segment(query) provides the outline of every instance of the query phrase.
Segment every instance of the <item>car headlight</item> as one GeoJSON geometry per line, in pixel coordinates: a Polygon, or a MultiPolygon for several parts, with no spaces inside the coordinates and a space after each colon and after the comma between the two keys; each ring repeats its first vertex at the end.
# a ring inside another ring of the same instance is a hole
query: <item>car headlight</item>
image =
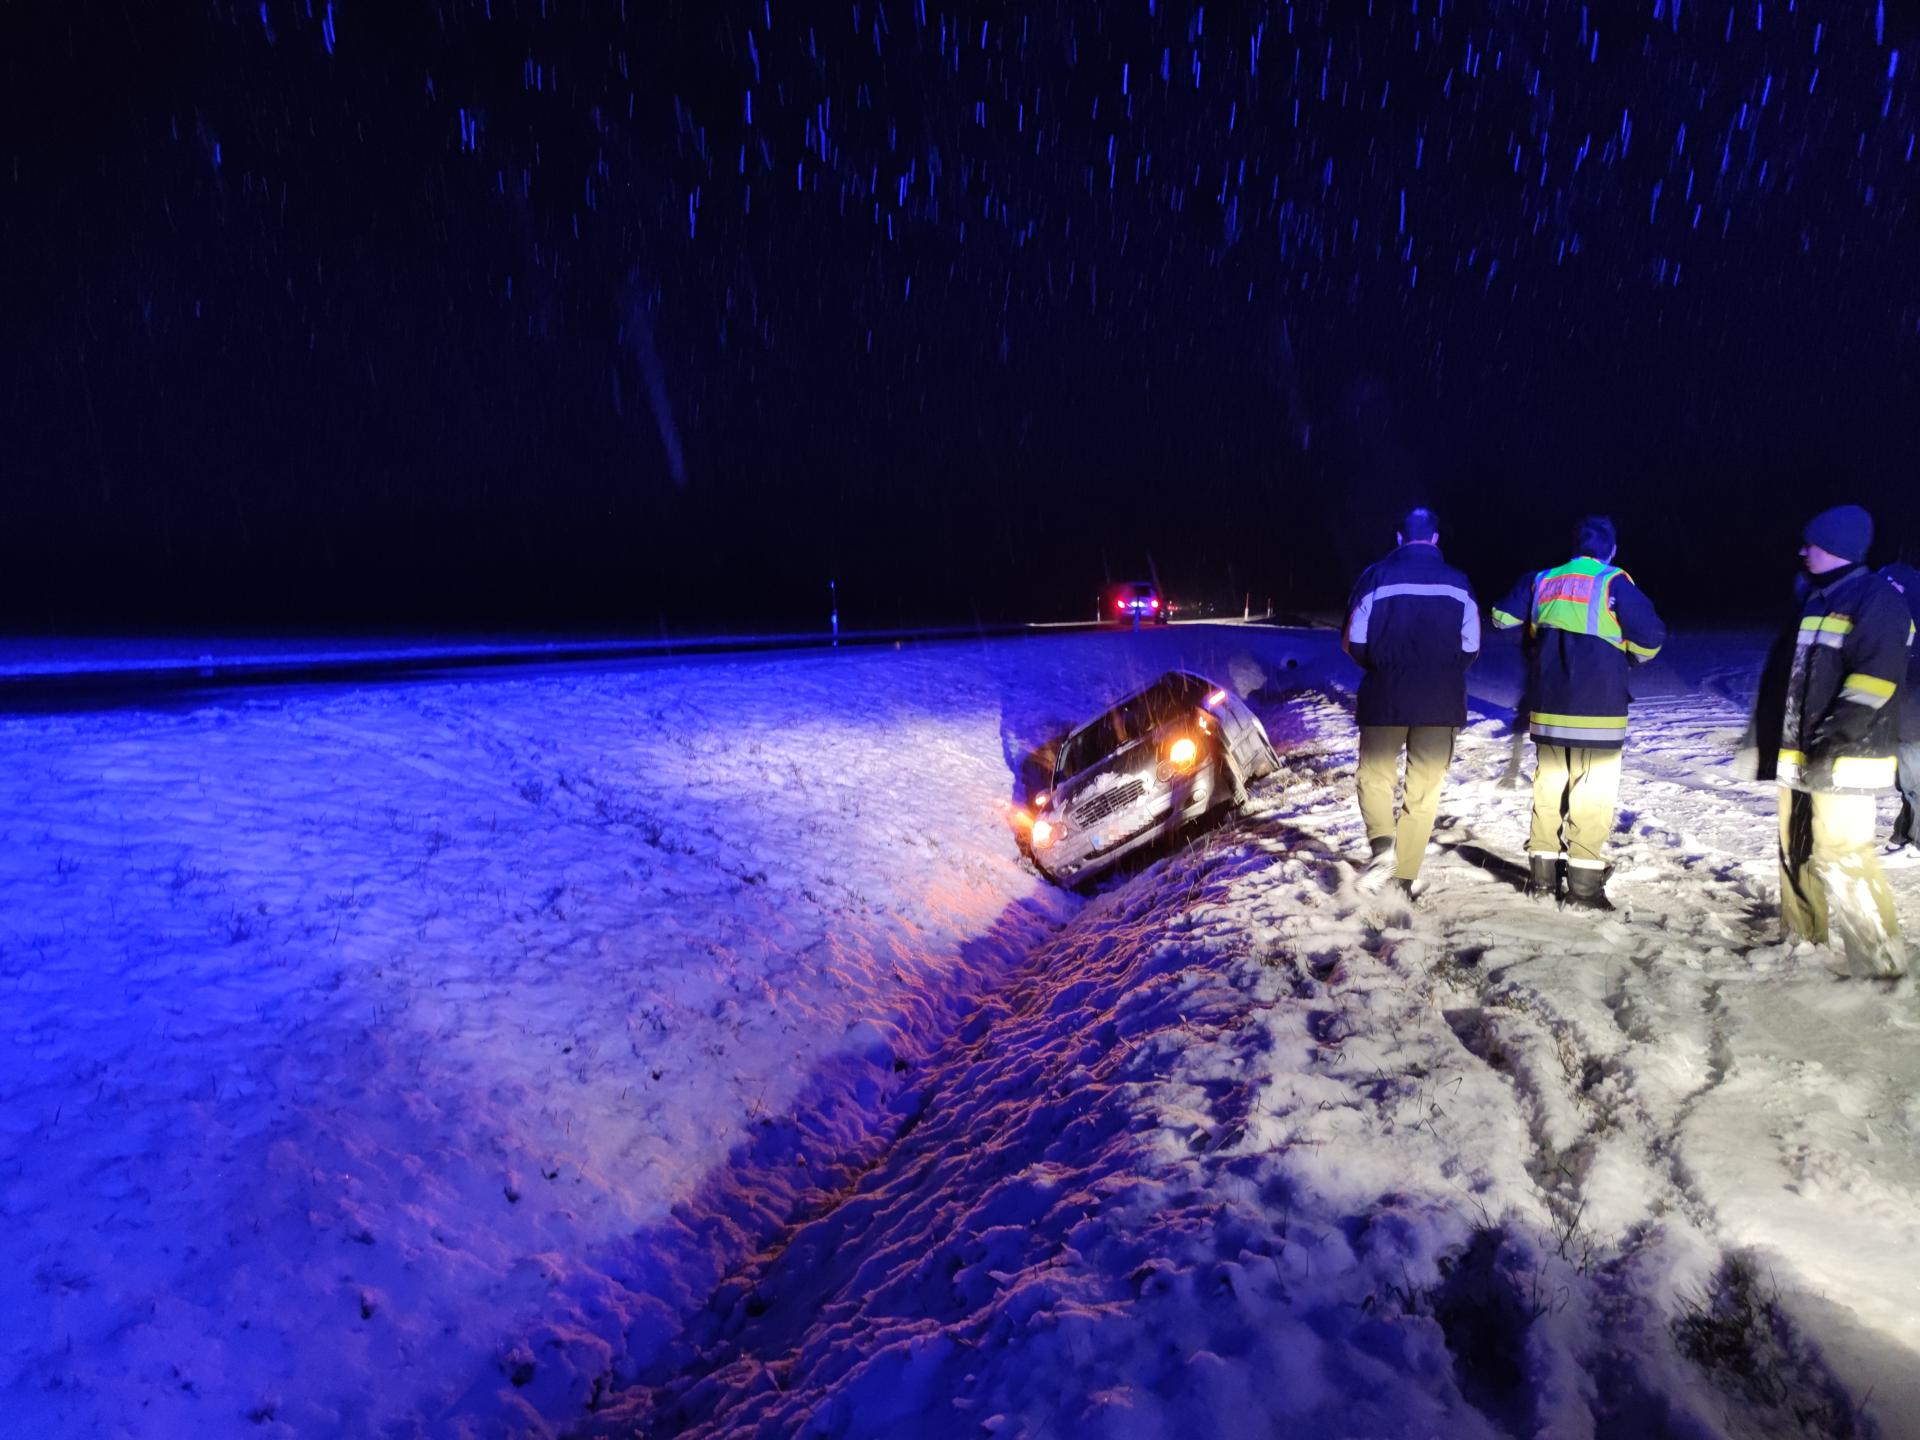
{"type": "Polygon", "coordinates": [[[1043,818],[1034,820],[1031,832],[1031,842],[1035,849],[1047,849],[1054,841],[1056,837],[1054,824],[1043,818]]]}
{"type": "Polygon", "coordinates": [[[1198,756],[1198,746],[1191,736],[1181,736],[1170,744],[1167,751],[1167,760],[1175,769],[1185,770],[1194,764],[1198,756]]]}

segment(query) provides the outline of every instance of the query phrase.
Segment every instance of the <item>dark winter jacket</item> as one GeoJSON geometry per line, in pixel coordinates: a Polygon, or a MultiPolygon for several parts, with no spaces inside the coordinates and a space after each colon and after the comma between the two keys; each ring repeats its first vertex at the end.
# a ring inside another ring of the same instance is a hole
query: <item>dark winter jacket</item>
{"type": "Polygon", "coordinates": [[[1817,578],[1802,607],[1786,693],[1778,771],[1779,782],[1797,790],[1867,792],[1893,787],[1895,780],[1895,697],[1908,669],[1911,618],[1901,595],[1887,579],[1859,563],[1817,578]]]}
{"type": "Polygon", "coordinates": [[[1479,608],[1466,576],[1446,563],[1435,544],[1404,544],[1365,571],[1352,591],[1345,641],[1347,651],[1365,671],[1357,700],[1357,720],[1360,725],[1461,727],[1466,723],[1465,672],[1480,650],[1479,608]]]}
{"type": "MultiPolygon", "coordinates": [[[[1920,743],[1920,643],[1916,643],[1914,632],[1910,629],[1909,637],[1910,649],[1907,673],[1896,699],[1898,714],[1896,722],[1896,737],[1902,743],[1920,743]]],[[[1894,564],[1886,567],[1882,574],[1903,592],[1912,626],[1920,626],[1920,571],[1911,565],[1894,564]]]]}
{"type": "Polygon", "coordinates": [[[1526,624],[1531,638],[1528,685],[1531,701],[1530,730],[1536,741],[1581,748],[1618,749],[1624,744],[1629,706],[1628,665],[1652,659],[1666,641],[1666,626],[1623,569],[1583,555],[1552,569],[1523,578],[1491,612],[1495,628],[1506,629],[1526,624]]]}

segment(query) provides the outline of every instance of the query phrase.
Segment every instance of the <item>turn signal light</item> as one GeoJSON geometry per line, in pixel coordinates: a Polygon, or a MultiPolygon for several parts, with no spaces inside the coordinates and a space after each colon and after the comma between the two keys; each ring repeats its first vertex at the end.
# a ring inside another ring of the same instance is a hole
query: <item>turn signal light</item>
{"type": "Polygon", "coordinates": [[[1198,748],[1194,740],[1188,736],[1181,736],[1172,742],[1167,751],[1167,760],[1177,769],[1186,769],[1193,765],[1197,758],[1198,748]]]}

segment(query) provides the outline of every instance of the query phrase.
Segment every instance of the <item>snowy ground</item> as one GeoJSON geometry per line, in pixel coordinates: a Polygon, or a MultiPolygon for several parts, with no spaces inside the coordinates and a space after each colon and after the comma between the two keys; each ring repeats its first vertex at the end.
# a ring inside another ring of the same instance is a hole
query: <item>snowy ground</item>
{"type": "MultiPolygon", "coordinates": [[[[195,708],[0,720],[0,1397],[10,1432],[34,1436],[591,1434],[1025,1436],[1920,1435],[1920,1016],[1911,987],[1840,981],[1776,940],[1772,788],[1739,780],[1732,760],[1755,643],[1696,640],[1647,673],[1623,789],[1615,917],[1542,911],[1516,891],[1526,792],[1496,789],[1508,742],[1492,712],[1463,738],[1419,909],[1396,917],[1356,891],[1349,669],[1327,634],[1220,625],[855,652],[556,669],[394,687],[268,692],[195,708]],[[1133,684],[1180,663],[1248,694],[1287,761],[1240,817],[1084,897],[1052,891],[1018,858],[1005,817],[1029,751],[1133,684]]],[[[1512,654],[1490,655],[1475,692],[1511,700],[1512,654]]],[[[1894,876],[1907,925],[1920,928],[1920,871],[1894,876]]]]}

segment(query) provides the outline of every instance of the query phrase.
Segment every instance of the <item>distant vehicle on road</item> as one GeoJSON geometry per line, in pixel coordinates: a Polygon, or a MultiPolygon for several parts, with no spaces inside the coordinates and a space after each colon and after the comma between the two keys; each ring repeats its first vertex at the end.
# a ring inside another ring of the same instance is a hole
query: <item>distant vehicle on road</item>
{"type": "Polygon", "coordinates": [[[1170,623],[1171,610],[1153,583],[1141,581],[1123,583],[1109,587],[1102,607],[1104,616],[1122,624],[1131,624],[1137,619],[1144,623],[1170,623]]]}
{"type": "Polygon", "coordinates": [[[1247,783],[1272,773],[1280,763],[1262,724],[1241,699],[1199,675],[1172,670],[1074,730],[1060,746],[1048,790],[1035,797],[1025,816],[1031,854],[1042,873],[1059,884],[1074,884],[1092,877],[1124,856],[1224,806],[1242,804],[1247,783]]]}

